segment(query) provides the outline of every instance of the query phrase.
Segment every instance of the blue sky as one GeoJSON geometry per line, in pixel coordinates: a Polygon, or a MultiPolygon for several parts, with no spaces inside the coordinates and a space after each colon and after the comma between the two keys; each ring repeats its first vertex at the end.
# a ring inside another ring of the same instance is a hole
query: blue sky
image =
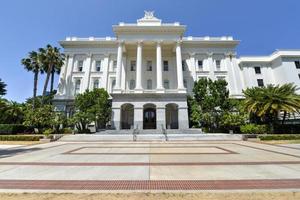
{"type": "MultiPolygon", "coordinates": [[[[276,49],[300,49],[300,0],[278,0],[274,1],[268,0],[153,0],[149,1],[143,0],[1,0],[0,5],[0,78],[7,83],[8,94],[4,98],[21,102],[32,95],[33,74],[25,71],[20,63],[21,59],[26,56],[28,52],[44,46],[49,43],[58,46],[57,41],[64,39],[68,36],[88,37],[93,36],[98,37],[113,36],[111,25],[121,22],[136,22],[136,19],[141,18],[144,10],[154,10],[156,16],[166,22],[173,22],[178,21],[187,26],[186,36],[216,36],[231,35],[236,39],[240,39],[241,43],[237,49],[238,55],[257,55],[270,54],[276,49]]],[[[43,78],[40,78],[39,94],[43,84],[43,78]]]]}

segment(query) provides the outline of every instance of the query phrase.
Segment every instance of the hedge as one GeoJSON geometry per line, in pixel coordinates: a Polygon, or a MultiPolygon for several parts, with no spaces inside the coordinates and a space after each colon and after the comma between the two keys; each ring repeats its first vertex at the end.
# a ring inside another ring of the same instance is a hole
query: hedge
{"type": "Polygon", "coordinates": [[[300,135],[262,135],[264,136],[259,136],[259,139],[262,140],[300,140],[300,135]]]}
{"type": "Polygon", "coordinates": [[[29,135],[0,135],[0,141],[39,141],[40,138],[43,138],[43,136],[29,135]]]}
{"type": "Polygon", "coordinates": [[[33,128],[31,127],[20,124],[0,124],[0,134],[4,135],[9,134],[15,134],[19,133],[32,132],[33,130],[33,128]]]}

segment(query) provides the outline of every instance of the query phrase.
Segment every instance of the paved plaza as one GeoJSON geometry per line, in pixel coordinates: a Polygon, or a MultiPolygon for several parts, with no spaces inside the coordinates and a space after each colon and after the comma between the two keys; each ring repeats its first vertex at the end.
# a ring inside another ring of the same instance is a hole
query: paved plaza
{"type": "Polygon", "coordinates": [[[165,191],[218,190],[256,190],[283,189],[296,190],[300,189],[300,145],[273,145],[242,141],[142,141],[135,142],[127,141],[110,141],[98,142],[57,142],[28,146],[4,147],[0,149],[0,191],[35,191],[73,191],[77,190],[82,191],[86,190],[97,191],[165,191]]]}

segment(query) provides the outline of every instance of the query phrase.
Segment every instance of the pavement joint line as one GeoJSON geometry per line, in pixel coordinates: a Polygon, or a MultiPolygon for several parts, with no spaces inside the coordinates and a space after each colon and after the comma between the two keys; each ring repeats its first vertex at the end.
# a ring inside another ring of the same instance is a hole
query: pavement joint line
{"type": "Polygon", "coordinates": [[[300,161],[263,161],[259,162],[89,162],[91,163],[85,162],[0,162],[0,165],[25,166],[79,166],[205,166],[209,165],[213,166],[224,165],[275,165],[279,164],[284,165],[296,165],[300,164],[300,161]]]}

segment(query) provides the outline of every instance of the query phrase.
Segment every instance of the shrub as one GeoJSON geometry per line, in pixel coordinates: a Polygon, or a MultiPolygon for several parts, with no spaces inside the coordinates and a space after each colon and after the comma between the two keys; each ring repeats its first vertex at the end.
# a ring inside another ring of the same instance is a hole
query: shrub
{"type": "Polygon", "coordinates": [[[43,131],[43,133],[46,138],[50,138],[50,135],[54,133],[54,130],[52,129],[47,129],[43,131]]]}
{"type": "Polygon", "coordinates": [[[83,130],[78,130],[78,133],[91,133],[90,129],[81,129],[83,130]]]}
{"type": "Polygon", "coordinates": [[[14,134],[28,132],[32,132],[33,130],[33,128],[29,126],[27,126],[20,124],[0,124],[0,134],[14,134]]]}
{"type": "Polygon", "coordinates": [[[249,134],[261,134],[268,133],[268,127],[265,125],[248,124],[247,124],[246,125],[240,126],[240,129],[242,133],[249,134]]]}
{"type": "Polygon", "coordinates": [[[300,135],[267,135],[263,136],[259,136],[259,139],[262,140],[300,140],[300,135]]]}
{"type": "Polygon", "coordinates": [[[70,128],[64,128],[60,130],[60,133],[65,134],[72,134],[73,132],[74,131],[70,128]]]}
{"type": "Polygon", "coordinates": [[[42,136],[28,135],[0,135],[0,141],[39,141],[40,138],[42,138],[42,136]]]}

